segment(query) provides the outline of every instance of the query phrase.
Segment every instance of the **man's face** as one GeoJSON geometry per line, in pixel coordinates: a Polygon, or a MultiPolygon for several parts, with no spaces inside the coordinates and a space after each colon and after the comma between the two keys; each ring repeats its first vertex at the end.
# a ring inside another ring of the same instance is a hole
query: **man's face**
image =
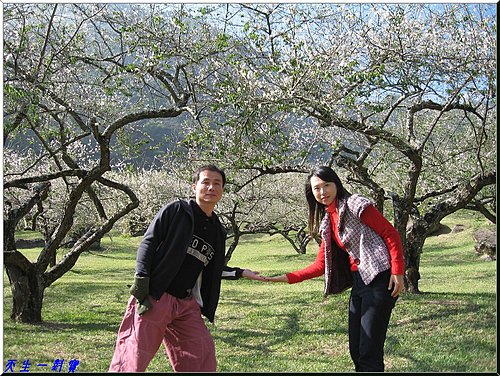
{"type": "Polygon", "coordinates": [[[193,186],[196,196],[197,202],[202,203],[211,203],[215,204],[221,199],[223,192],[223,179],[221,174],[217,172],[209,170],[205,170],[200,172],[199,179],[193,186]]]}

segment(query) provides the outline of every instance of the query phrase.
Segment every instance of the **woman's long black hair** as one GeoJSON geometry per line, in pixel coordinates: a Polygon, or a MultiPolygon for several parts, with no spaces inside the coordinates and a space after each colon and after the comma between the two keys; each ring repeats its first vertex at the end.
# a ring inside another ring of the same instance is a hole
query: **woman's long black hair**
{"type": "Polygon", "coordinates": [[[336,185],[337,191],[337,198],[340,200],[344,199],[348,194],[346,190],[345,190],[341,181],[337,174],[329,166],[320,166],[312,169],[307,178],[305,186],[305,193],[308,204],[308,226],[310,234],[314,236],[314,235],[318,234],[320,224],[325,213],[325,206],[316,200],[312,191],[310,179],[315,176],[327,182],[332,182],[336,185]]]}

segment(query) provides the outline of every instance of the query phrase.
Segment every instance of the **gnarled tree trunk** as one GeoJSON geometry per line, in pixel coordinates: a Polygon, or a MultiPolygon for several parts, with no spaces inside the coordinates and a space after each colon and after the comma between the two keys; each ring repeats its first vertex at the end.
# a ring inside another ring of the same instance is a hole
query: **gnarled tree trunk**
{"type": "Polygon", "coordinates": [[[27,323],[36,323],[42,321],[42,315],[41,315],[44,292],[45,288],[39,279],[37,274],[30,270],[26,271],[19,267],[10,265],[6,265],[6,269],[10,284],[13,298],[13,305],[10,317],[15,321],[27,323]]]}

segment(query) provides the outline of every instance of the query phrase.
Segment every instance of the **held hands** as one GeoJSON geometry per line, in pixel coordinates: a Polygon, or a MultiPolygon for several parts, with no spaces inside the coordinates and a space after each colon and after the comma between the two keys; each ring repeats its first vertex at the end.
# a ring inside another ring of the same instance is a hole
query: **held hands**
{"type": "Polygon", "coordinates": [[[288,282],[287,276],[285,275],[271,277],[261,276],[259,272],[255,272],[251,270],[247,269],[244,269],[242,273],[242,277],[243,277],[254,280],[266,282],[288,282]]]}
{"type": "Polygon", "coordinates": [[[266,277],[261,276],[258,274],[260,274],[259,272],[255,272],[251,270],[247,269],[244,269],[241,275],[242,277],[254,280],[263,281],[267,281],[266,277]]]}

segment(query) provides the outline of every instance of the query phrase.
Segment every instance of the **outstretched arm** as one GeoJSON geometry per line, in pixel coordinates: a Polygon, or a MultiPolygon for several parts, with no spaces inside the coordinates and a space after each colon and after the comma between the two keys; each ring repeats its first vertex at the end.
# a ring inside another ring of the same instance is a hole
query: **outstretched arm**
{"type": "Polygon", "coordinates": [[[324,242],[322,242],[315,260],[312,264],[302,269],[281,275],[270,277],[264,277],[266,281],[273,282],[282,282],[292,284],[300,282],[304,280],[313,278],[324,274],[325,267],[324,264],[324,253],[325,251],[324,242]]]}
{"type": "Polygon", "coordinates": [[[288,278],[286,274],[283,275],[271,277],[265,277],[266,279],[267,280],[271,282],[284,282],[288,283],[289,282],[288,278]]]}
{"type": "Polygon", "coordinates": [[[244,269],[242,273],[242,277],[254,280],[265,281],[267,281],[267,278],[259,275],[260,274],[259,272],[255,272],[251,270],[247,269],[244,269]]]}
{"type": "Polygon", "coordinates": [[[266,278],[259,275],[259,272],[255,272],[249,269],[242,269],[237,267],[233,267],[225,266],[222,273],[222,278],[225,279],[235,280],[243,277],[244,278],[253,279],[251,280],[267,281],[267,279],[266,278]]]}

